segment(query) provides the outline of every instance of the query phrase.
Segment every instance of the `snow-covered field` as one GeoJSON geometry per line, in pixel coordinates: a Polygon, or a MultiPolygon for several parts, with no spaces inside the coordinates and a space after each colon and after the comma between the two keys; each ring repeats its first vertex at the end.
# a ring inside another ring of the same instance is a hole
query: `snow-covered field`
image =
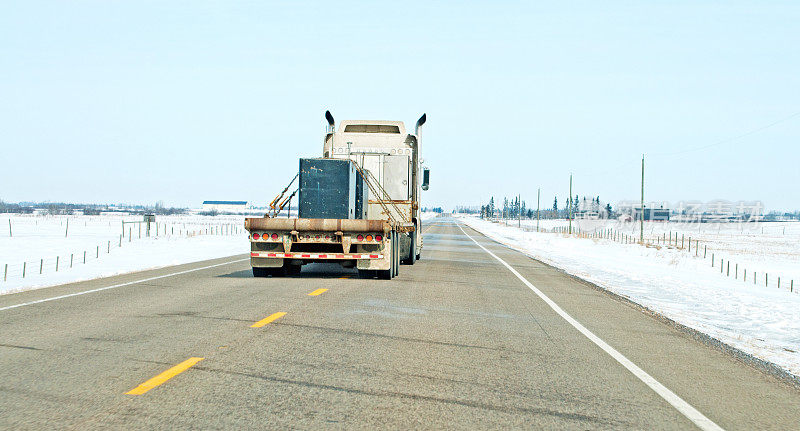
{"type": "MultiPolygon", "coordinates": [[[[764,360],[771,362],[800,377],[800,296],[797,292],[800,286],[795,286],[794,292],[789,291],[789,279],[784,278],[779,290],[771,279],[769,287],[765,287],[763,277],[755,286],[750,279],[745,283],[740,272],[738,279],[720,273],[719,265],[712,268],[709,259],[683,249],[667,247],[647,247],[616,242],[610,239],[568,237],[567,235],[521,230],[515,220],[508,225],[462,216],[464,223],[498,241],[634,301],[677,322],[700,331],[764,360]]],[[[797,243],[800,224],[788,222],[785,226],[775,223],[764,223],[764,234],[759,230],[737,230],[729,226],[708,226],[706,230],[691,231],[692,236],[707,242],[722,253],[751,263],[752,267],[780,269],[784,275],[800,282],[800,251],[797,243]]],[[[547,221],[554,227],[563,221],[547,221]]],[[[592,231],[585,224],[581,230],[592,231]]],[[[657,231],[653,225],[653,239],[657,231]]]]}
{"type": "Polygon", "coordinates": [[[145,224],[125,224],[123,237],[123,221],[141,221],[143,216],[43,216],[3,214],[0,218],[0,271],[3,277],[0,281],[0,294],[78,281],[232,255],[247,253],[249,249],[246,232],[243,228],[243,216],[157,216],[148,238],[145,224]]]}
{"type": "MultiPolygon", "coordinates": [[[[712,254],[718,273],[721,259],[725,266],[724,271],[727,277],[727,266],[730,261],[730,276],[744,283],[744,271],[747,270],[747,283],[778,289],[778,280],[780,276],[780,289],[790,289],[792,281],[800,283],[800,222],[722,223],[700,223],[644,222],[645,242],[661,247],[668,246],[682,248],[689,252],[689,240],[693,241],[691,254],[705,258],[707,264],[711,266],[712,254]],[[695,249],[699,242],[699,249],[695,249]]],[[[619,222],[615,220],[574,220],[573,228],[587,234],[610,234],[617,233],[617,240],[622,233],[636,241],[639,237],[639,222],[619,222]]],[[[539,226],[540,230],[565,229],[568,225],[568,220],[558,219],[556,220],[541,220],[539,226]]],[[[522,220],[520,224],[524,230],[536,230],[536,220],[522,220]]],[[[500,221],[509,226],[517,226],[517,220],[500,221]]],[[[794,291],[800,290],[799,284],[794,291]]]]}

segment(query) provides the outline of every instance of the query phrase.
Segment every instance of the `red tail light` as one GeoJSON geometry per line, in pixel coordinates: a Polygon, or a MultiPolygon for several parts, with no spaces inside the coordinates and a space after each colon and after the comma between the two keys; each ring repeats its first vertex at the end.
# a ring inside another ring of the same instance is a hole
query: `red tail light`
{"type": "Polygon", "coordinates": [[[271,237],[272,240],[276,240],[278,239],[278,235],[277,233],[273,233],[271,237]]]}
{"type": "Polygon", "coordinates": [[[375,238],[375,240],[379,242],[383,240],[381,239],[383,239],[381,235],[376,235],[375,238]]]}
{"type": "Polygon", "coordinates": [[[257,233],[253,233],[252,235],[252,239],[254,240],[258,240],[260,237],[261,236],[257,233]]]}
{"type": "Polygon", "coordinates": [[[363,235],[359,235],[356,237],[357,241],[362,241],[364,240],[364,236],[363,235]]]}

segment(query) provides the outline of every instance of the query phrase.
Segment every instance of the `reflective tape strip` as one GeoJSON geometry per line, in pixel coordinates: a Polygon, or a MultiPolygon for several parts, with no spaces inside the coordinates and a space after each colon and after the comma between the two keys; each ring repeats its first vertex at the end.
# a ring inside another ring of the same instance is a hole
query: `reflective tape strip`
{"type": "Polygon", "coordinates": [[[385,255],[379,254],[308,254],[286,253],[251,252],[251,257],[272,258],[291,258],[314,259],[383,259],[385,255]]]}

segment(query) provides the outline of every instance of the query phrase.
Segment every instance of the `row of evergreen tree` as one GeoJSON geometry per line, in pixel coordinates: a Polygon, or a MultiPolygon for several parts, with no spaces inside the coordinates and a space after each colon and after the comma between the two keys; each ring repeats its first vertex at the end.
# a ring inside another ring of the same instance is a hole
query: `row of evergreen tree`
{"type": "Polygon", "coordinates": [[[551,209],[540,209],[538,216],[535,209],[530,209],[526,207],[526,202],[518,197],[513,198],[510,200],[505,196],[502,206],[497,206],[493,197],[491,197],[489,203],[481,206],[480,214],[482,218],[527,218],[531,219],[537,217],[547,219],[576,217],[581,215],[590,214],[599,218],[613,218],[615,214],[611,205],[607,203],[603,206],[599,196],[589,199],[584,196],[582,200],[579,200],[579,195],[575,195],[574,199],[569,197],[565,201],[563,208],[559,208],[557,196],[554,197],[553,205],[551,209]]]}

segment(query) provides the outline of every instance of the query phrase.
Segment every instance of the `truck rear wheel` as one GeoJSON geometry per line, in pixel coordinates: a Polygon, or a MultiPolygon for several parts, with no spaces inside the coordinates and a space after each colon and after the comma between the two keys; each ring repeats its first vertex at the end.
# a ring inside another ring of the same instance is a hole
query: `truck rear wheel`
{"type": "Polygon", "coordinates": [[[254,277],[265,277],[269,276],[276,277],[281,277],[286,275],[286,268],[282,267],[272,268],[265,268],[253,267],[252,269],[254,277]]]}
{"type": "Polygon", "coordinates": [[[395,247],[394,248],[394,265],[393,269],[394,269],[392,276],[393,278],[399,275],[400,259],[400,253],[401,249],[400,245],[399,234],[397,231],[393,231],[393,235],[395,247]]]}
{"type": "Polygon", "coordinates": [[[395,231],[391,231],[389,235],[390,241],[390,248],[389,252],[390,256],[390,268],[385,270],[376,270],[379,279],[390,280],[396,276],[397,257],[399,257],[397,236],[395,231]]]}
{"type": "Polygon", "coordinates": [[[286,271],[288,275],[298,275],[301,273],[302,265],[294,265],[288,264],[290,265],[285,265],[286,271]]]}
{"type": "Polygon", "coordinates": [[[403,263],[409,265],[413,265],[416,260],[416,246],[415,241],[416,237],[415,232],[410,232],[410,245],[408,255],[403,259],[403,263]]]}

